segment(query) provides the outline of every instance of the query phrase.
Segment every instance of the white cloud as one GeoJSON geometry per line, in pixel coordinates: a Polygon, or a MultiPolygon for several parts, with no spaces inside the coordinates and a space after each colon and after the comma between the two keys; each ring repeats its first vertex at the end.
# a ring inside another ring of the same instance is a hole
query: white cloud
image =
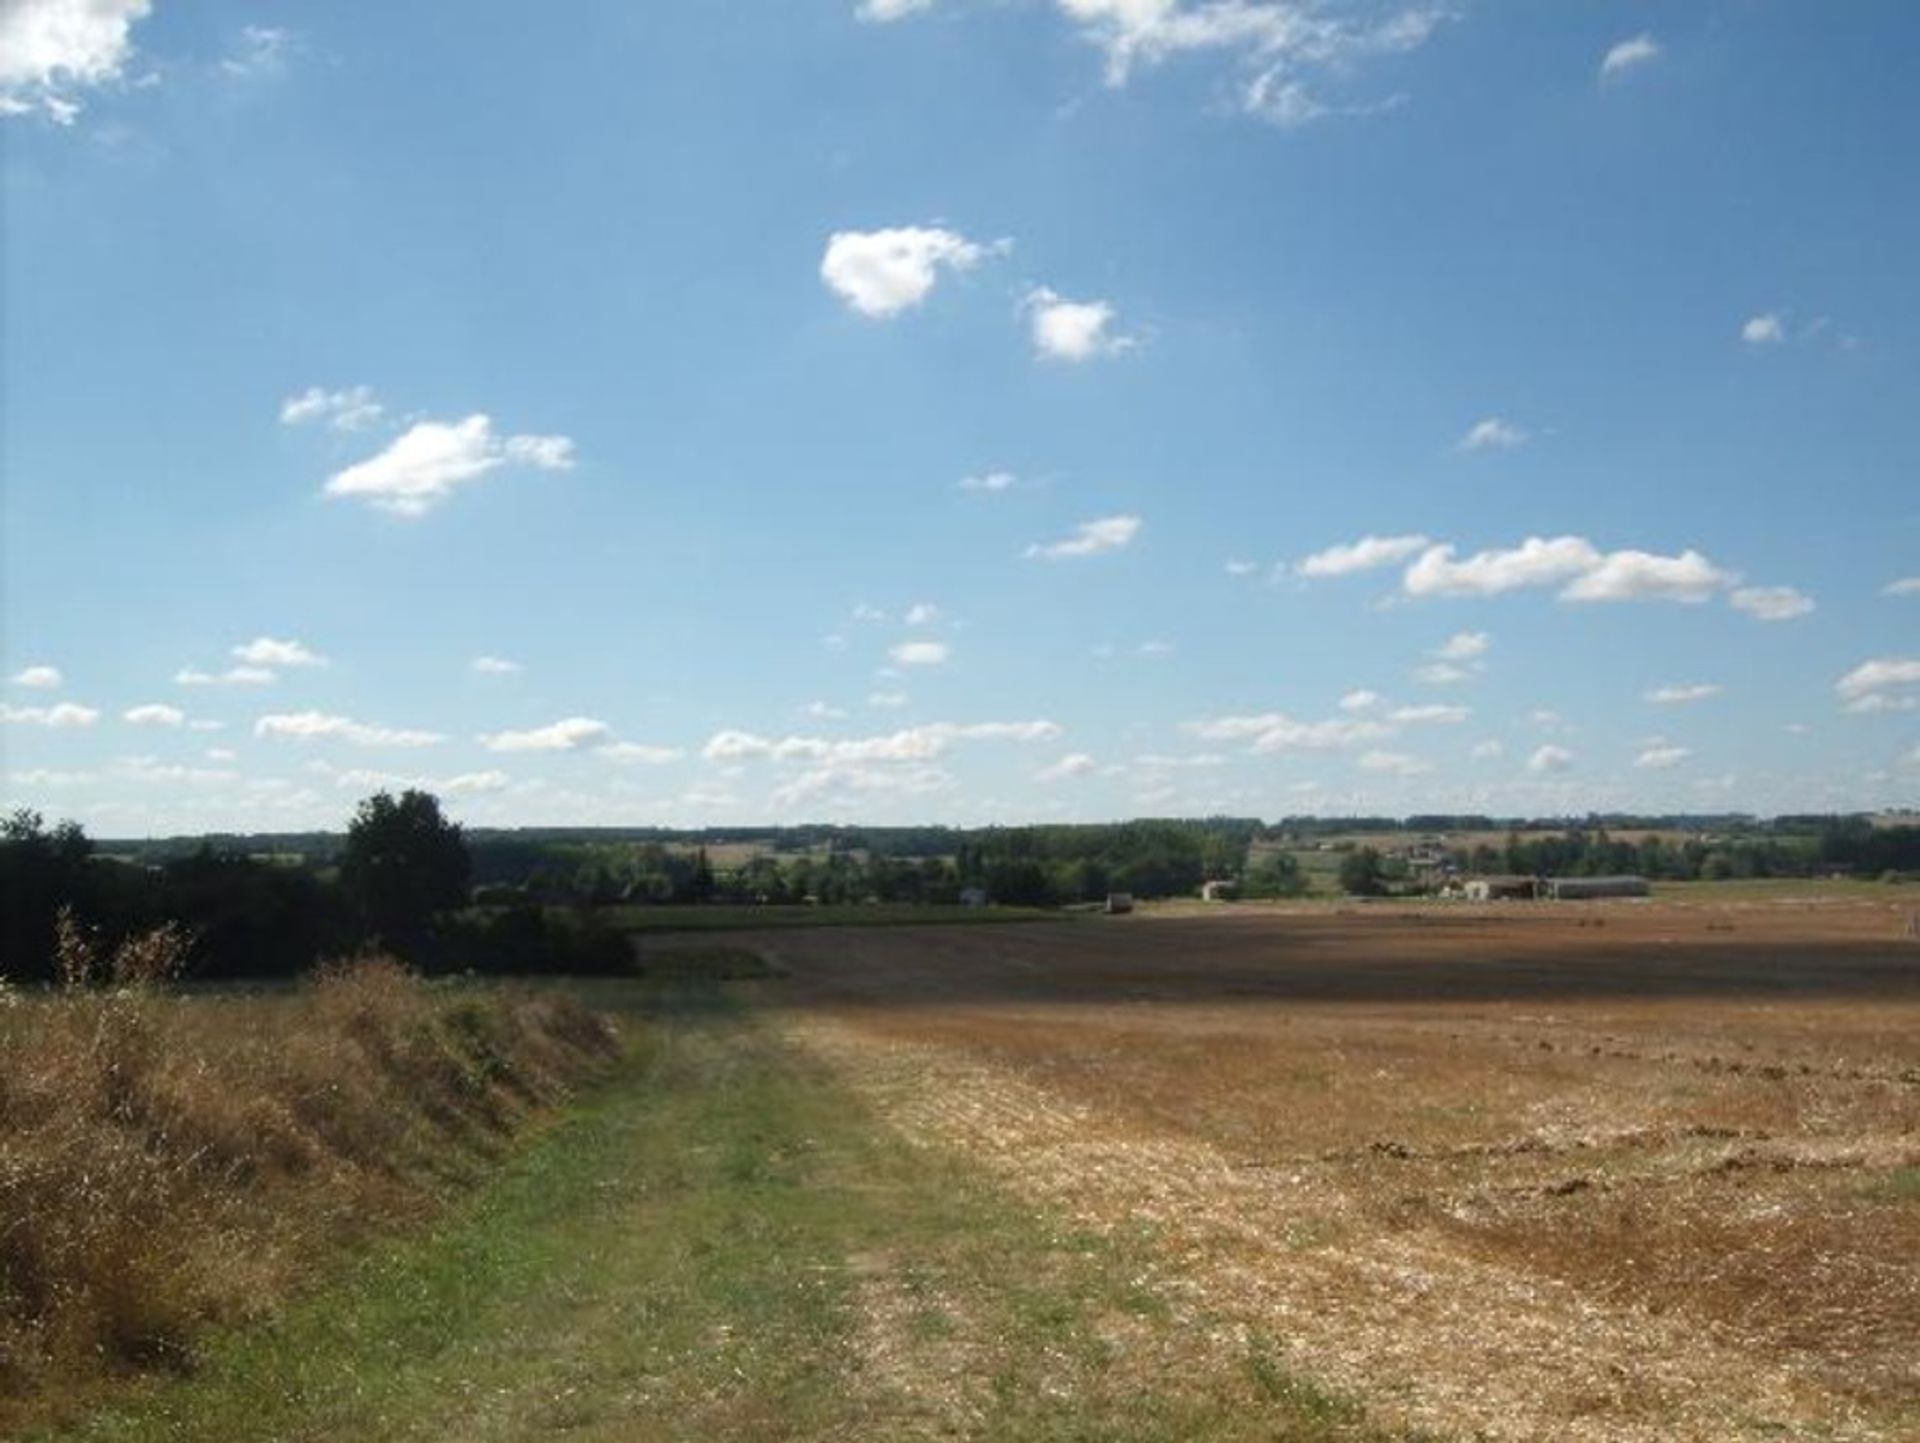
{"type": "Polygon", "coordinates": [[[1025,557],[1049,560],[1094,555],[1122,549],[1131,543],[1143,525],[1142,519],[1135,515],[1123,514],[1096,519],[1080,524],[1066,537],[1051,543],[1034,543],[1025,548],[1025,557]]]}
{"type": "Polygon", "coordinates": [[[520,435],[498,438],[489,417],[478,412],[457,423],[419,421],[377,455],[332,475],[323,488],[326,495],[363,498],[379,509],[410,517],[421,516],[451,495],[455,488],[509,463],[560,471],[572,467],[573,442],[568,437],[520,435]]]}
{"type": "Polygon", "coordinates": [[[1471,680],[1477,674],[1475,670],[1457,663],[1441,661],[1422,665],[1414,669],[1412,674],[1415,680],[1428,685],[1448,685],[1471,680]]]}
{"type": "Polygon", "coordinates": [[[634,742],[614,742],[597,748],[597,754],[617,763],[636,763],[650,765],[661,765],[680,760],[685,754],[682,749],[634,742]]]}
{"type": "Polygon", "coordinates": [[[1447,543],[1426,548],[1402,578],[1405,591],[1413,596],[1489,596],[1520,588],[1556,584],[1582,575],[1600,565],[1601,555],[1584,537],[1564,536],[1548,539],[1530,537],[1514,548],[1484,550],[1460,561],[1454,561],[1455,547],[1447,543]]]}
{"type": "Polygon", "coordinates": [[[1224,569],[1227,575],[1237,577],[1242,577],[1254,574],[1260,569],[1258,563],[1245,560],[1229,558],[1224,564],[1224,569]]]}
{"type": "Polygon", "coordinates": [[[1787,339],[1782,317],[1777,313],[1763,313],[1749,318],[1741,327],[1740,338],[1746,345],[1758,347],[1782,344],[1787,339]]]}
{"type": "Polygon", "coordinates": [[[510,660],[490,655],[483,655],[473,658],[469,664],[470,670],[478,674],[487,675],[512,675],[521,673],[524,669],[521,664],[510,660]]]}
{"type": "Polygon", "coordinates": [[[1382,750],[1370,750],[1359,756],[1354,764],[1363,770],[1406,777],[1422,774],[1433,770],[1430,763],[1409,754],[1382,750]]]}
{"type": "Polygon", "coordinates": [[[1883,588],[1882,594],[1891,597],[1920,596],[1920,576],[1898,579],[1883,588]]]}
{"type": "Polygon", "coordinates": [[[1174,654],[1177,648],[1173,643],[1159,639],[1150,639],[1139,644],[1135,649],[1137,655],[1146,658],[1160,658],[1174,654]]]}
{"type": "Polygon", "coordinates": [[[800,710],[806,715],[816,719],[829,720],[844,719],[848,714],[845,710],[821,700],[814,700],[804,705],[800,710]]]}
{"type": "Polygon", "coordinates": [[[929,625],[939,620],[941,616],[940,608],[933,603],[922,602],[911,605],[905,614],[904,621],[907,626],[912,627],[929,625]]]}
{"type": "Polygon", "coordinates": [[[13,684],[34,689],[53,689],[62,685],[63,677],[58,668],[50,665],[39,664],[27,666],[9,678],[13,684]]]}
{"type": "Polygon", "coordinates": [[[1082,302],[1069,300],[1047,287],[1037,287],[1028,292],[1023,304],[1029,315],[1032,341],[1037,355],[1042,359],[1079,362],[1132,349],[1138,343],[1134,338],[1110,334],[1109,328],[1117,315],[1113,305],[1104,300],[1082,302]]]}
{"type": "Polygon", "coordinates": [[[1503,755],[1505,748],[1501,740],[1488,738],[1475,743],[1470,750],[1470,757],[1477,760],[1494,758],[1503,755]]]}
{"type": "Polygon", "coordinates": [[[1612,45],[1606,53],[1600,65],[1599,75],[1602,81],[1608,81],[1657,59],[1663,54],[1659,43],[1647,32],[1612,45]]]}
{"type": "Polygon", "coordinates": [[[444,740],[443,735],[421,730],[391,728],[357,722],[344,716],[307,712],[263,715],[255,721],[254,736],[263,738],[272,737],[300,741],[323,739],[341,740],[360,746],[420,747],[436,744],[444,740]]]}
{"type": "Polygon", "coordinates": [[[850,808],[863,804],[865,798],[875,795],[920,796],[953,788],[955,779],[939,767],[923,765],[878,768],[852,763],[835,763],[806,769],[770,794],[773,805],[783,809],[811,803],[850,808]]]}
{"type": "Polygon", "coordinates": [[[1834,688],[1852,710],[1885,710],[1885,692],[1920,685],[1920,658],[1880,658],[1863,662],[1837,681],[1834,688]],[[1864,704],[1874,697],[1881,697],[1884,704],[1868,706],[1864,704]]]}
{"type": "Polygon", "coordinates": [[[1780,621],[1792,619],[1809,613],[1817,608],[1812,598],[1790,586],[1767,587],[1739,587],[1732,591],[1729,601],[1734,608],[1763,621],[1780,621]]]}
{"type": "Polygon", "coordinates": [[[1640,769],[1664,770],[1675,766],[1691,757],[1693,753],[1690,748],[1676,745],[1657,744],[1646,747],[1639,753],[1633,765],[1640,769]]]}
{"type": "Polygon", "coordinates": [[[51,728],[91,727],[99,719],[100,713],[97,709],[63,701],[50,707],[15,707],[0,703],[0,722],[45,726],[51,728]]]}
{"type": "Polygon", "coordinates": [[[1232,715],[1183,723],[1184,729],[1206,741],[1250,739],[1253,754],[1268,754],[1293,750],[1332,750],[1392,735],[1392,728],[1380,722],[1357,718],[1338,718],[1307,722],[1277,712],[1251,715],[1232,715]]]}
{"type": "Polygon", "coordinates": [[[881,23],[890,22],[931,8],[935,0],[862,0],[856,12],[861,20],[881,23]]]}
{"type": "Polygon", "coordinates": [[[1388,719],[1397,724],[1455,724],[1463,722],[1472,715],[1471,709],[1465,706],[1430,704],[1397,708],[1388,715],[1388,719]]]}
{"type": "Polygon", "coordinates": [[[1087,753],[1071,753],[1033,774],[1037,782],[1048,783],[1089,775],[1097,769],[1096,761],[1087,753]]]}
{"type": "Polygon", "coordinates": [[[1624,550],[1606,554],[1597,566],[1575,580],[1559,594],[1563,600],[1587,602],[1663,601],[1693,604],[1703,602],[1733,581],[1733,577],[1691,548],[1677,556],[1666,556],[1635,550],[1624,550]]]}
{"type": "Polygon", "coordinates": [[[989,249],[944,228],[910,226],[869,231],[842,231],[831,234],[818,271],[823,283],[856,311],[869,318],[888,318],[922,303],[936,283],[940,269],[965,270],[975,266],[989,249]]]}
{"type": "Polygon", "coordinates": [[[70,124],[81,108],[73,91],[105,85],[117,80],[132,51],[131,28],[151,11],[150,0],[9,0],[0,7],[0,116],[42,113],[57,124],[70,124]]]}
{"type": "Polygon", "coordinates": [[[485,770],[452,776],[441,782],[437,789],[457,795],[499,792],[510,786],[511,779],[507,773],[499,770],[485,770]]]}
{"type": "Polygon", "coordinates": [[[1015,474],[1004,470],[996,470],[962,477],[956,486],[961,490],[986,493],[996,493],[1011,489],[1019,483],[1015,474]]]}
{"type": "Polygon", "coordinates": [[[1644,694],[1644,700],[1656,704],[1678,704],[1699,701],[1718,695],[1722,689],[1718,684],[1697,683],[1665,685],[1651,689],[1644,694]]]}
{"type": "Polygon", "coordinates": [[[1338,704],[1341,709],[1351,712],[1368,710],[1378,705],[1383,699],[1378,692],[1364,688],[1350,691],[1341,698],[1338,704]]]}
{"type": "Polygon", "coordinates": [[[1445,661],[1461,662],[1470,661],[1483,657],[1490,648],[1490,635],[1485,632],[1460,632],[1453,635],[1431,654],[1438,659],[1445,661]]]}
{"type": "Polygon", "coordinates": [[[896,691],[875,691],[868,694],[865,700],[868,706],[877,709],[898,709],[908,705],[910,699],[907,693],[896,691]]]}
{"type": "Polygon", "coordinates": [[[1342,576],[1399,562],[1429,546],[1429,538],[1422,535],[1380,536],[1368,535],[1353,543],[1335,545],[1303,558],[1293,568],[1298,575],[1313,577],[1329,577],[1342,576]]]}
{"type": "Polygon", "coordinates": [[[1302,124],[1334,111],[1375,111],[1383,106],[1334,107],[1314,96],[1312,84],[1321,76],[1343,79],[1365,58],[1415,49],[1426,41],[1448,13],[1437,5],[1413,4],[1381,18],[1344,19],[1304,0],[1204,0],[1197,5],[1175,0],[1055,0],[1059,8],[1105,55],[1107,84],[1124,85],[1134,69],[1186,53],[1213,52],[1235,57],[1244,70],[1239,97],[1242,110],[1286,127],[1302,124]]]}
{"type": "Polygon", "coordinates": [[[277,75],[284,70],[286,58],[296,47],[296,34],[287,28],[247,24],[242,27],[234,51],[220,61],[221,69],[230,75],[244,79],[277,75]]]}
{"type": "Polygon", "coordinates": [[[1551,744],[1545,744],[1536,749],[1528,759],[1526,767],[1529,772],[1540,774],[1563,771],[1570,768],[1575,759],[1575,754],[1566,748],[1551,744]]]}
{"type": "Polygon", "coordinates": [[[216,674],[185,667],[176,672],[173,679],[176,685],[187,686],[256,686],[269,684],[277,680],[277,673],[267,668],[250,665],[238,665],[216,674]]]}
{"type": "Polygon", "coordinates": [[[898,644],[889,649],[888,656],[898,666],[930,666],[943,664],[949,659],[950,649],[946,643],[934,641],[911,641],[898,644]]]}
{"type": "Polygon", "coordinates": [[[1523,446],[1530,438],[1529,432],[1497,416],[1476,422],[1458,442],[1458,449],[1469,452],[1484,450],[1512,450],[1523,446]]]}
{"type": "Polygon", "coordinates": [[[611,742],[612,729],[603,721],[582,717],[573,717],[560,720],[543,727],[518,731],[507,730],[491,734],[483,734],[478,739],[489,750],[499,752],[547,751],[570,751],[591,743],[611,742]]]}
{"type": "Polygon", "coordinates": [[[179,709],[161,703],[151,703],[133,707],[123,713],[123,720],[133,725],[153,725],[176,728],[182,726],[186,719],[185,713],[179,709]]]}
{"type": "Polygon", "coordinates": [[[1043,720],[964,724],[934,723],[873,737],[837,740],[797,735],[775,739],[740,730],[724,730],[713,735],[701,750],[708,761],[731,762],[752,760],[805,761],[841,764],[860,764],[935,761],[953,742],[965,740],[1003,740],[1030,742],[1055,740],[1063,733],[1058,724],[1043,720]]]}
{"type": "Polygon", "coordinates": [[[246,665],[261,668],[286,667],[319,667],[327,665],[326,658],[317,654],[297,640],[280,640],[263,636],[231,648],[231,655],[246,665]]]}
{"type": "Polygon", "coordinates": [[[334,428],[349,431],[358,430],[379,420],[384,413],[384,407],[375,399],[371,387],[361,385],[331,392],[315,385],[283,401],[279,415],[282,424],[293,425],[324,419],[334,428]]]}

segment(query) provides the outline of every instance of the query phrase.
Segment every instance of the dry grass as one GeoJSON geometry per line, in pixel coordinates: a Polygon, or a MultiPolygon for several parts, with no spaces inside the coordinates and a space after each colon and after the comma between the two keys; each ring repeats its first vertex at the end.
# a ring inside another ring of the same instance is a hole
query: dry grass
{"type": "Polygon", "coordinates": [[[179,939],[156,933],[103,960],[71,930],[63,950],[68,986],[46,994],[0,990],[0,1430],[70,1411],[111,1374],[190,1365],[195,1338],[209,1327],[260,1318],[355,1240],[428,1213],[615,1051],[615,1035],[599,1017],[551,995],[426,983],[391,961],[371,957],[338,966],[293,992],[185,995],[161,983],[179,939]]]}
{"type": "Polygon", "coordinates": [[[769,938],[791,977],[769,993],[793,1004],[795,1033],[863,1083],[908,1134],[969,1151],[1030,1194],[1066,1204],[1088,1225],[1152,1228],[1197,1293],[1281,1341],[1290,1365],[1383,1406],[1383,1416],[1491,1438],[1698,1439],[1913,1436],[1920,1408],[1920,954],[1897,907],[1624,905],[1595,908],[1460,911],[1280,909],[1010,933],[769,938]]]}

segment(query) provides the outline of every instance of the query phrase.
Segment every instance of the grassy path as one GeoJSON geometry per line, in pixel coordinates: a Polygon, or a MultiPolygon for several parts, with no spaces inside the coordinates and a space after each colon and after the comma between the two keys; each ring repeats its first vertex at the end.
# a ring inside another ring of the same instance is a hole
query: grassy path
{"type": "Polygon", "coordinates": [[[358,1440],[671,1439],[1346,1440],[1376,1439],[1350,1408],[1276,1372],[1255,1339],[1224,1348],[1174,1324],[1126,1245],[1059,1232],[1009,1202],[962,1164],[905,1147],[876,1125],[852,1095],[708,986],[655,995],[622,1076],[432,1235],[369,1258],[334,1290],[296,1306],[275,1328],[217,1345],[194,1378],[164,1384],[62,1437],[89,1440],[358,1440]]]}

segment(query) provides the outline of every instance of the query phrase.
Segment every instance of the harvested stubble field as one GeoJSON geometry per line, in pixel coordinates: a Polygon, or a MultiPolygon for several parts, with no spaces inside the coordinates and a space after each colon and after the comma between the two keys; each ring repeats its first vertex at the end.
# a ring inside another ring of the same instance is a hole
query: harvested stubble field
{"type": "Polygon", "coordinates": [[[1896,905],[1848,903],[1698,905],[1633,903],[1479,909],[1241,908],[1093,920],[1081,926],[785,933],[750,939],[787,976],[757,986],[785,1035],[827,1062],[912,1142],[972,1159],[1011,1191],[1094,1230],[1150,1240],[1156,1282],[1225,1349],[1267,1337],[1287,1370],[1364,1402],[1376,1422],[1451,1437],[1602,1440],[1897,1439],[1920,1437],[1920,944],[1896,905]]]}

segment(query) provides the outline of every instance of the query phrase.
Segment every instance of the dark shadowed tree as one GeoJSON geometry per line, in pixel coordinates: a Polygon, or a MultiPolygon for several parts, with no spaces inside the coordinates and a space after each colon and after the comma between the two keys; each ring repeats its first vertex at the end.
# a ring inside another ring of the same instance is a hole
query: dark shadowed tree
{"type": "Polygon", "coordinates": [[[341,862],[341,883],[368,931],[402,946],[423,938],[435,913],[465,904],[472,864],[459,826],[444,819],[437,798],[424,791],[409,789],[396,798],[384,791],[362,801],[350,826],[341,862]]]}
{"type": "Polygon", "coordinates": [[[1339,871],[1339,880],[1342,890],[1351,895],[1372,896],[1383,894],[1385,888],[1381,855],[1375,848],[1362,846],[1348,853],[1342,860],[1339,871]]]}

